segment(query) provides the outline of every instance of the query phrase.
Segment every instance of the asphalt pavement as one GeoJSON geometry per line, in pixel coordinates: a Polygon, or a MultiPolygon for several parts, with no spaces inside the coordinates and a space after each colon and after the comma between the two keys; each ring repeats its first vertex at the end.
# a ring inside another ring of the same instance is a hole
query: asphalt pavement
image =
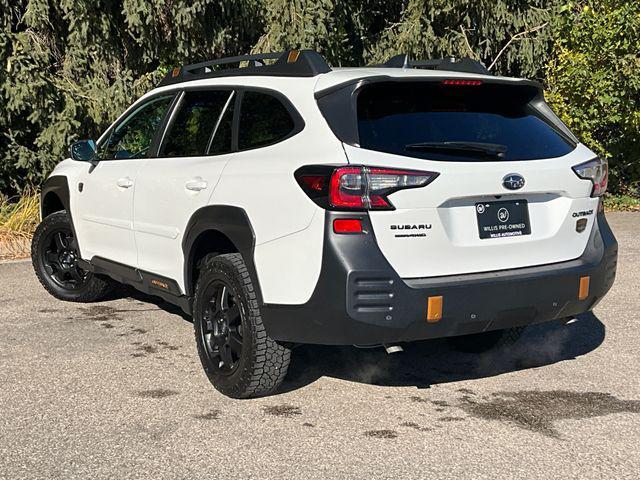
{"type": "Polygon", "coordinates": [[[239,401],[225,398],[209,385],[197,357],[191,324],[169,305],[123,288],[109,301],[93,304],[64,303],[51,298],[38,283],[28,262],[0,264],[0,479],[242,478],[311,479],[350,478],[374,479],[477,478],[634,478],[640,478],[640,214],[613,213],[608,216],[621,247],[615,287],[594,311],[568,324],[552,323],[531,327],[515,346],[479,355],[456,353],[442,340],[411,343],[403,354],[388,356],[383,350],[306,346],[295,349],[290,374],[280,394],[265,398],[239,401]]]}

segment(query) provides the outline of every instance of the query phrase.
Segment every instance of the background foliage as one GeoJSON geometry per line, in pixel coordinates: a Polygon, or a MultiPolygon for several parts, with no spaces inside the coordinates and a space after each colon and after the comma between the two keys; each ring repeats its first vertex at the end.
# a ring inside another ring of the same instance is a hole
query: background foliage
{"type": "Polygon", "coordinates": [[[610,182],[618,193],[638,195],[638,183],[640,179],[640,1],[614,0],[591,0],[564,6],[556,19],[549,65],[547,70],[548,100],[562,119],[579,138],[599,154],[608,157],[611,169],[610,182]]]}
{"type": "Polygon", "coordinates": [[[536,78],[545,82],[551,104],[584,141],[601,154],[610,156],[615,190],[631,193],[640,176],[639,157],[640,75],[640,3],[617,0],[587,0],[570,3],[557,0],[125,0],[0,0],[0,191],[13,194],[38,183],[66,153],[68,145],[77,138],[96,137],[127,105],[154,85],[171,66],[222,56],[295,47],[315,48],[334,65],[360,65],[382,61],[397,53],[409,53],[416,58],[435,58],[447,55],[475,57],[499,74],[536,78]]]}

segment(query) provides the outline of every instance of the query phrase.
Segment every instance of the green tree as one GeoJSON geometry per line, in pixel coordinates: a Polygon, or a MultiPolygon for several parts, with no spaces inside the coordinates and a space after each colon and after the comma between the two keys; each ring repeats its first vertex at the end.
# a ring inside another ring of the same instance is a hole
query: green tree
{"type": "Polygon", "coordinates": [[[552,56],[547,69],[548,100],[562,119],[583,141],[597,153],[608,158],[610,163],[610,184],[614,192],[637,194],[637,186],[640,179],[640,2],[630,2],[623,0],[587,0],[567,4],[557,18],[554,27],[552,56]]]}
{"type": "Polygon", "coordinates": [[[230,0],[223,2],[212,0],[133,0],[111,1],[73,0],[0,0],[0,95],[3,105],[0,115],[0,191],[16,191],[29,184],[37,184],[66,153],[67,146],[80,136],[96,136],[132,101],[157,83],[169,66],[229,54],[248,52],[264,30],[260,13],[262,6],[258,0],[230,0]]]}
{"type": "Polygon", "coordinates": [[[550,35],[548,24],[558,3],[552,0],[408,0],[397,19],[386,28],[367,54],[367,61],[382,62],[393,54],[407,53],[416,58],[441,58],[445,56],[470,57],[479,60],[499,74],[516,76],[543,77],[543,66],[548,56],[550,35]]]}
{"type": "Polygon", "coordinates": [[[387,25],[390,18],[397,18],[402,12],[402,2],[397,0],[264,0],[266,29],[253,50],[257,52],[279,50],[291,48],[308,48],[321,52],[333,66],[351,66],[364,64],[367,57],[367,50],[387,25]]]}
{"type": "Polygon", "coordinates": [[[64,155],[69,144],[80,137],[96,137],[131,102],[154,85],[170,67],[222,56],[300,47],[317,49],[335,66],[375,64],[402,52],[417,58],[437,58],[445,56],[472,56],[499,74],[546,79],[552,105],[576,133],[601,154],[611,155],[612,177],[618,188],[640,178],[636,160],[638,149],[638,15],[639,3],[619,0],[584,0],[561,9],[559,0],[99,0],[0,0],[0,191],[11,193],[40,182],[64,155]]]}

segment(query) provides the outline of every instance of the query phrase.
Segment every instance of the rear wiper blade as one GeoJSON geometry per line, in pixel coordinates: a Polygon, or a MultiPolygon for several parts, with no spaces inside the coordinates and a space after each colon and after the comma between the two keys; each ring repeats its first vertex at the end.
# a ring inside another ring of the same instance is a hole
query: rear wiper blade
{"type": "Polygon", "coordinates": [[[503,158],[507,150],[506,145],[479,142],[447,141],[445,142],[430,142],[414,143],[405,145],[405,150],[422,151],[429,151],[441,153],[464,154],[474,156],[487,156],[503,158]]]}

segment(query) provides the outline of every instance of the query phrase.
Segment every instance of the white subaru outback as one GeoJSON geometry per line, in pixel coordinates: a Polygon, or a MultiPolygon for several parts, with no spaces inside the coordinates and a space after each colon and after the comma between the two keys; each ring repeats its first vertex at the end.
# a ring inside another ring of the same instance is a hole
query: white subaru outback
{"type": "Polygon", "coordinates": [[[158,87],[138,100],[96,141],[76,142],[42,187],[41,220],[32,244],[33,266],[42,284],[56,299],[86,302],[102,299],[117,281],[176,304],[193,317],[197,348],[205,371],[216,389],[233,398],[272,394],[286,376],[292,347],[301,343],[396,346],[401,342],[449,336],[462,348],[480,350],[514,338],[529,324],[570,317],[591,310],[613,285],[618,245],[605,219],[601,198],[607,186],[607,163],[581,144],[545,103],[540,84],[527,80],[492,76],[481,64],[467,59],[412,61],[400,55],[380,66],[332,69],[316,51],[295,50],[282,53],[234,57],[173,69],[158,87]]]}

